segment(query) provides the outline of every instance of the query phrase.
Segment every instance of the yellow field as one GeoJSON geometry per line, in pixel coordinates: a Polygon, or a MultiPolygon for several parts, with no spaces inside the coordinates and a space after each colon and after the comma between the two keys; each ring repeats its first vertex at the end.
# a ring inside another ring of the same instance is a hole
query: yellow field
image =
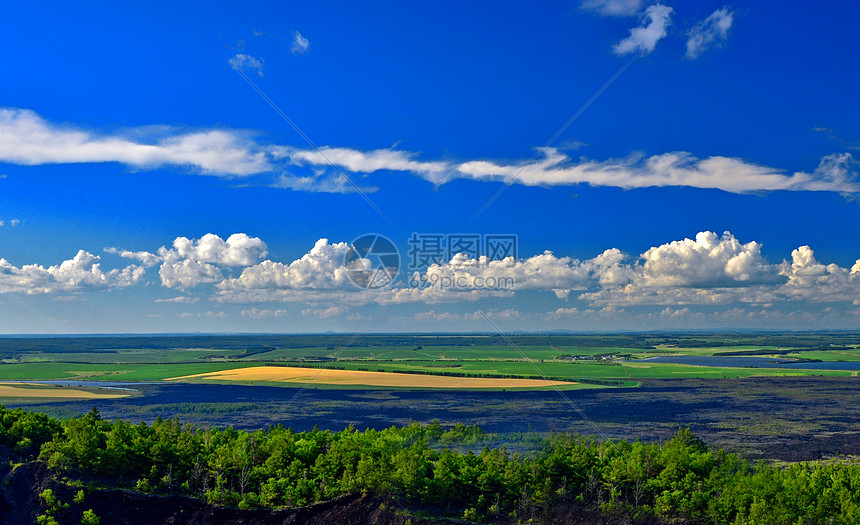
{"type": "Polygon", "coordinates": [[[557,386],[566,387],[577,385],[577,383],[529,379],[478,378],[363,371],[337,370],[293,367],[259,366],[246,368],[233,369],[210,373],[198,374],[171,378],[167,380],[178,380],[199,379],[229,381],[261,381],[322,384],[326,385],[416,388],[470,389],[493,388],[536,388],[557,386]]]}
{"type": "Polygon", "coordinates": [[[128,397],[129,394],[114,391],[98,392],[65,387],[47,386],[39,384],[5,383],[0,383],[0,399],[5,398],[15,398],[20,399],[25,398],[45,400],[96,399],[110,399],[128,397]]]}

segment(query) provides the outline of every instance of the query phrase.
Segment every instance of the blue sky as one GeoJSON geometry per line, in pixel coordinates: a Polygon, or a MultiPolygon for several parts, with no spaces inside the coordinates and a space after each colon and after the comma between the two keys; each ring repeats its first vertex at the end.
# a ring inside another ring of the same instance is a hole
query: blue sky
{"type": "Polygon", "coordinates": [[[858,328],[860,324],[860,180],[860,106],[854,103],[860,82],[854,25],[860,6],[848,3],[826,10],[805,2],[657,3],[636,0],[545,2],[538,8],[518,3],[313,4],[148,3],[137,8],[101,2],[74,7],[34,2],[6,7],[0,26],[0,329],[3,333],[410,331],[858,328]],[[516,234],[517,257],[502,262],[457,255],[419,272],[430,285],[414,289],[406,259],[411,234],[516,234]],[[366,233],[381,233],[396,244],[404,257],[397,280],[380,289],[365,290],[353,285],[348,243],[366,233]],[[288,123],[259,93],[265,94],[297,128],[288,123]]]}

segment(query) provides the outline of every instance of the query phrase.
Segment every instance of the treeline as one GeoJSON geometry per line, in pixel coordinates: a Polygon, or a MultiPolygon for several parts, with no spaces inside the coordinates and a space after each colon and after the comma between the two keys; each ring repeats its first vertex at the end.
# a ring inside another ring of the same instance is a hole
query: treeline
{"type": "Polygon", "coordinates": [[[277,425],[254,433],[229,429],[196,429],[174,420],[156,420],[152,425],[103,420],[95,410],[80,418],[57,420],[43,414],[0,408],[0,441],[26,459],[41,458],[52,468],[79,479],[150,492],[186,493],[215,503],[246,508],[302,505],[352,493],[370,492],[473,521],[527,521],[556,506],[591,508],[610,514],[640,519],[687,520],[726,524],[860,523],[860,465],[845,463],[802,463],[779,469],[763,463],[753,465],[723,451],[712,452],[688,430],[682,430],[664,444],[601,441],[570,434],[556,434],[545,440],[539,452],[524,456],[499,448],[470,451],[487,438],[479,428],[460,425],[447,430],[437,423],[361,431],[351,428],[338,432],[317,430],[297,433],[277,425]]]}

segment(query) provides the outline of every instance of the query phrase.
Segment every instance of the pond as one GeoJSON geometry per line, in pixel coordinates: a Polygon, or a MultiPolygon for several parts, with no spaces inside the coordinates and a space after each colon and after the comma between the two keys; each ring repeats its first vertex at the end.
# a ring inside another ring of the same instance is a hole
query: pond
{"type": "Polygon", "coordinates": [[[767,357],[704,356],[661,356],[638,360],[635,362],[647,362],[681,364],[712,367],[757,368],[771,368],[817,370],[860,370],[860,361],[799,361],[767,357]]]}

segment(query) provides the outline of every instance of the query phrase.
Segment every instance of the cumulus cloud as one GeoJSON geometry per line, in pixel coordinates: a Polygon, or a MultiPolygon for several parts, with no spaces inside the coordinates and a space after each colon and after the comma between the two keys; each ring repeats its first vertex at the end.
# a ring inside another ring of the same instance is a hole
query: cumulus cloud
{"type": "Polygon", "coordinates": [[[182,236],[175,239],[172,248],[161,247],[158,251],[158,257],[161,261],[159,273],[163,285],[167,287],[187,289],[206,283],[216,283],[224,278],[221,267],[239,267],[253,265],[267,254],[267,245],[260,239],[251,237],[243,233],[233,234],[225,240],[214,234],[208,233],[196,241],[182,236]]]}
{"type": "Polygon", "coordinates": [[[712,232],[701,232],[693,239],[675,241],[649,249],[633,262],[620,249],[611,248],[591,259],[579,260],[568,257],[559,257],[549,251],[517,262],[511,258],[493,262],[486,258],[472,259],[460,253],[444,264],[435,264],[429,267],[423,277],[427,283],[426,288],[411,290],[392,290],[393,302],[432,301],[457,301],[459,293],[469,292],[471,297],[509,295],[513,292],[528,290],[551,291],[559,298],[566,299],[574,292],[584,292],[578,297],[589,302],[605,304],[696,303],[730,302],[738,299],[738,294],[760,285],[785,284],[786,278],[780,274],[781,265],[768,263],[761,255],[761,245],[755,242],[742,243],[729,233],[719,236],[712,232]],[[734,287],[743,291],[731,292],[734,287]]]}
{"type": "Polygon", "coordinates": [[[602,16],[635,16],[639,11],[643,4],[643,0],[584,0],[581,5],[581,9],[593,12],[602,16]]]}
{"type": "Polygon", "coordinates": [[[686,239],[665,244],[650,249],[641,255],[640,263],[634,268],[631,280],[642,286],[657,287],[668,287],[677,286],[706,288],[710,287],[773,283],[785,281],[776,276],[779,266],[768,264],[761,254],[761,245],[754,241],[743,244],[730,233],[726,231],[721,237],[713,232],[700,232],[695,239],[686,239]]]}
{"type": "Polygon", "coordinates": [[[309,51],[310,44],[309,40],[302,35],[299,31],[293,31],[293,38],[291,48],[291,53],[296,54],[303,54],[309,51]]]}
{"type": "Polygon", "coordinates": [[[286,289],[318,289],[323,290],[342,289],[348,287],[350,283],[344,263],[349,246],[346,242],[329,244],[328,240],[323,238],[317,241],[312,250],[300,258],[288,264],[266,260],[244,269],[238,277],[225,280],[217,286],[222,295],[238,292],[260,291],[286,289]]]}
{"type": "Polygon", "coordinates": [[[569,307],[567,308],[558,308],[554,311],[546,313],[546,317],[552,319],[563,319],[577,316],[581,313],[579,309],[575,307],[569,307]]]}
{"type": "Polygon", "coordinates": [[[761,245],[754,241],[742,243],[729,232],[719,236],[713,232],[700,232],[695,239],[686,239],[675,241],[651,248],[642,254],[636,262],[619,266],[618,277],[611,282],[602,282],[602,289],[581,294],[580,298],[595,304],[723,304],[740,301],[761,301],[770,296],[775,286],[784,284],[786,279],[781,273],[781,266],[769,263],[761,256],[761,245]]]}
{"type": "Polygon", "coordinates": [[[244,53],[238,53],[229,59],[229,63],[235,68],[241,71],[255,73],[260,77],[264,77],[263,68],[263,60],[244,53]]]}
{"type": "Polygon", "coordinates": [[[162,285],[170,288],[189,289],[202,284],[219,282],[224,279],[224,269],[251,266],[267,255],[269,249],[261,239],[242,233],[231,234],[226,240],[215,234],[209,233],[196,240],[185,237],[177,237],[170,248],[163,246],[154,253],[146,251],[134,251],[111,247],[105,248],[105,252],[137,261],[145,267],[152,267],[160,264],[159,273],[162,285]]]}
{"type": "Polygon", "coordinates": [[[80,249],[74,258],[65,261],[58,265],[46,267],[35,264],[25,265],[20,268],[12,265],[5,259],[0,259],[0,293],[22,293],[28,295],[117,288],[127,287],[140,281],[146,271],[143,267],[133,265],[120,269],[102,271],[99,257],[80,249]]]}
{"type": "Polygon", "coordinates": [[[686,45],[686,58],[691,59],[698,58],[703,52],[709,48],[719,45],[727,39],[729,30],[733,23],[734,14],[726,7],[717,10],[705,19],[692,28],[687,34],[688,38],[686,45]]]}
{"type": "Polygon", "coordinates": [[[171,288],[189,289],[207,283],[213,283],[218,282],[223,279],[223,275],[220,269],[214,265],[193,260],[185,260],[165,261],[161,266],[159,270],[159,274],[163,286],[171,288]]]}
{"type": "Polygon", "coordinates": [[[215,130],[165,135],[150,143],[119,135],[100,135],[72,127],[49,123],[31,110],[0,108],[0,162],[25,165],[118,162],[138,169],[152,169],[168,165],[187,166],[206,174],[244,176],[273,170],[264,151],[244,134],[231,131],[215,130]]]}
{"type": "Polygon", "coordinates": [[[429,291],[439,294],[487,290],[553,290],[559,295],[566,296],[571,290],[581,290],[587,288],[592,272],[597,266],[593,261],[582,262],[568,257],[558,257],[548,251],[518,262],[511,257],[501,260],[491,260],[485,256],[475,259],[462,254],[457,254],[449,261],[443,264],[434,264],[427,268],[424,276],[429,291]]]}
{"type": "Polygon", "coordinates": [[[216,234],[208,233],[196,241],[182,236],[174,240],[173,249],[161,248],[159,254],[163,260],[178,259],[188,259],[200,262],[231,266],[249,266],[267,255],[267,246],[261,239],[242,233],[236,233],[224,240],[216,234]]]}
{"type": "Polygon", "coordinates": [[[727,231],[720,238],[714,232],[701,232],[695,238],[676,241],[652,248],[642,254],[637,262],[627,267],[628,278],[611,286],[581,294],[579,298],[593,304],[605,305],[724,305],[737,303],[768,304],[796,301],[815,303],[838,302],[853,302],[860,305],[860,260],[849,269],[833,264],[823,264],[817,261],[811,248],[805,245],[791,252],[791,260],[776,264],[769,263],[761,256],[761,245],[756,242],[741,243],[727,231]]]}
{"type": "MultiPolygon", "coordinates": [[[[362,290],[350,284],[344,259],[349,248],[346,243],[333,243],[321,238],[310,252],[289,264],[267,260],[244,268],[239,276],[218,281],[216,299],[225,303],[277,302],[330,303],[344,308],[349,305],[422,303],[431,304],[475,301],[492,297],[512,297],[526,291],[551,293],[560,299],[569,300],[574,298],[605,309],[631,305],[661,305],[666,306],[752,304],[764,305],[790,301],[825,302],[860,301],[860,259],[850,269],[818,263],[809,247],[801,247],[793,253],[791,262],[772,263],[763,258],[761,244],[755,241],[742,242],[728,231],[721,235],[706,231],[689,238],[652,247],[634,258],[613,247],[592,258],[581,260],[546,252],[524,259],[491,260],[458,254],[444,263],[431,265],[424,273],[410,276],[392,288],[374,291],[362,290]]],[[[576,307],[558,309],[553,318],[560,319],[579,313],[576,307]]],[[[312,308],[303,310],[303,315],[320,314],[327,309],[312,308]]]]}
{"type": "Polygon", "coordinates": [[[612,50],[619,55],[624,55],[637,52],[645,56],[654,50],[658,41],[666,36],[668,27],[671,22],[672,8],[658,3],[647,7],[643,16],[643,25],[630,30],[630,35],[616,44],[612,50]]]}
{"type": "Polygon", "coordinates": [[[850,270],[834,264],[822,264],[815,258],[814,251],[808,246],[801,246],[792,252],[790,261],[784,262],[780,273],[789,279],[781,292],[791,299],[815,302],[835,302],[850,301],[860,305],[860,260],[857,260],[850,270]]]}
{"type": "Polygon", "coordinates": [[[141,263],[145,267],[149,268],[154,266],[161,262],[161,257],[145,251],[134,252],[114,247],[108,247],[103,250],[107,253],[118,255],[123,258],[135,260],[141,263]]]}
{"type": "MultiPolygon", "coordinates": [[[[178,237],[170,247],[161,247],[156,253],[115,250],[121,256],[150,264],[157,258],[162,286],[186,290],[204,283],[215,283],[213,300],[224,303],[302,303],[301,315],[325,318],[344,316],[350,307],[374,303],[382,305],[414,303],[433,304],[473,302],[489,298],[514,298],[526,293],[551,294],[563,301],[579,301],[587,306],[570,304],[542,314],[544,321],[617,315],[624,307],[661,306],[658,318],[664,320],[696,317],[689,307],[746,305],[761,309],[758,318],[769,314],[771,305],[838,303],[860,304],[860,258],[849,267],[818,262],[811,247],[802,246],[791,252],[791,259],[773,263],[764,258],[760,242],[742,241],[729,232],[703,231],[692,237],[654,246],[634,257],[612,247],[591,258],[581,260],[548,252],[521,259],[492,260],[457,254],[445,262],[431,265],[421,274],[408,275],[388,289],[366,290],[352,285],[345,261],[351,247],[346,243],[319,239],[310,251],[289,263],[263,259],[268,251],[263,240],[236,233],[225,240],[211,233],[198,239],[178,237]]],[[[47,268],[34,265],[17,268],[0,259],[0,292],[41,293],[127,286],[140,281],[145,269],[138,265],[102,272],[97,257],[82,251],[72,260],[47,268]]],[[[286,315],[283,309],[249,309],[241,315],[254,318],[286,315]]],[[[200,299],[185,295],[156,301],[170,303],[194,303],[200,299]]],[[[513,319],[521,314],[500,310],[493,313],[498,319],[513,319]]],[[[455,319],[444,312],[429,311],[427,319],[455,319]]]]}

